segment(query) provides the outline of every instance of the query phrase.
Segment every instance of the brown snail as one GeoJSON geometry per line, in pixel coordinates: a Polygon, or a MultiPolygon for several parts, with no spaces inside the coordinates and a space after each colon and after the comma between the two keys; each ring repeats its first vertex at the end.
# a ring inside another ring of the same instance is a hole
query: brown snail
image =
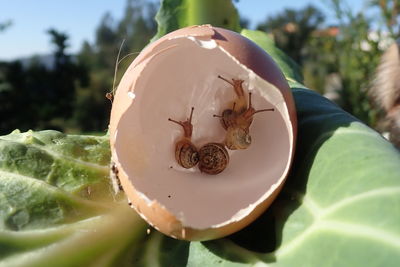
{"type": "Polygon", "coordinates": [[[191,138],[193,129],[193,126],[191,122],[194,108],[192,106],[190,117],[185,121],[178,121],[168,118],[168,120],[178,124],[182,126],[184,130],[184,134],[183,138],[176,143],[175,148],[175,157],[179,165],[183,167],[188,169],[194,167],[198,162],[200,171],[205,173],[214,175],[219,173],[223,171],[227,166],[229,162],[229,155],[226,149],[223,144],[219,143],[208,143],[204,145],[198,150],[195,145],[191,142],[191,138]]]}
{"type": "Polygon", "coordinates": [[[260,112],[269,111],[274,111],[274,108],[267,109],[255,110],[252,105],[251,98],[252,95],[249,91],[249,96],[248,105],[247,105],[245,96],[244,91],[242,86],[243,80],[232,79],[232,82],[226,79],[219,75],[218,78],[223,80],[232,85],[234,89],[237,96],[234,102],[232,109],[225,109],[222,113],[222,115],[214,115],[214,117],[218,117],[221,119],[221,123],[224,129],[227,131],[225,140],[225,144],[227,148],[232,150],[241,149],[245,149],[249,147],[251,143],[251,136],[249,132],[249,128],[253,120],[253,115],[260,112]]]}
{"type": "Polygon", "coordinates": [[[176,123],[182,126],[184,130],[184,134],[183,138],[176,143],[175,148],[175,157],[179,165],[183,167],[188,169],[194,167],[198,163],[199,159],[199,155],[196,147],[191,141],[193,126],[191,122],[194,108],[192,107],[191,111],[190,116],[186,121],[178,121],[168,118],[169,121],[176,123]]]}
{"type": "Polygon", "coordinates": [[[205,173],[214,175],[219,173],[223,171],[227,166],[229,162],[229,155],[224,145],[220,143],[208,143],[201,147],[199,151],[199,167],[200,171],[205,173]]]}

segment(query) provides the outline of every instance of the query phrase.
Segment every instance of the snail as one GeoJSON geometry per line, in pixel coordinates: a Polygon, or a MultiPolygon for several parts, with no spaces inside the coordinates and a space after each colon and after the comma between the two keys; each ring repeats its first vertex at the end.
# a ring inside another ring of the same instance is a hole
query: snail
{"type": "Polygon", "coordinates": [[[200,148],[199,153],[199,167],[200,171],[205,173],[214,175],[219,173],[223,171],[227,166],[229,162],[229,155],[224,145],[220,143],[208,143],[200,148]]]}
{"type": "Polygon", "coordinates": [[[194,108],[192,107],[189,119],[185,121],[178,121],[168,118],[169,121],[176,123],[182,126],[184,130],[184,134],[183,138],[176,143],[175,148],[175,157],[179,165],[180,165],[184,168],[188,169],[194,167],[198,163],[199,159],[199,154],[197,149],[195,145],[191,141],[193,126],[191,122],[194,108]]]}
{"type": "Polygon", "coordinates": [[[199,162],[199,170],[202,172],[213,175],[217,174],[223,171],[227,166],[229,162],[229,155],[224,145],[224,144],[214,142],[208,143],[204,145],[198,150],[194,144],[191,141],[193,126],[191,122],[194,108],[192,106],[190,117],[185,121],[178,121],[168,118],[169,121],[176,123],[182,126],[184,130],[184,134],[183,138],[178,141],[175,146],[175,157],[179,165],[186,169],[194,167],[199,162]]]}
{"type": "Polygon", "coordinates": [[[256,113],[268,111],[274,111],[274,108],[267,109],[255,110],[252,105],[251,98],[252,94],[249,91],[249,96],[248,105],[247,105],[245,96],[244,91],[242,86],[243,80],[232,79],[232,82],[226,79],[219,75],[218,78],[223,80],[232,85],[234,89],[237,96],[233,105],[232,109],[225,109],[222,113],[222,115],[214,115],[214,117],[218,117],[221,119],[221,123],[224,129],[227,131],[225,140],[225,144],[227,148],[232,150],[241,149],[245,149],[249,147],[251,143],[251,136],[249,132],[249,128],[253,120],[253,117],[256,113]]]}

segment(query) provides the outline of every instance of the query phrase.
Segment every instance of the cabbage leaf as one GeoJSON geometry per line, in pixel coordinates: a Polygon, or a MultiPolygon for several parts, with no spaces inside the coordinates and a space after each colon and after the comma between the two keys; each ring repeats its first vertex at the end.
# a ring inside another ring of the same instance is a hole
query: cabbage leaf
{"type": "MultiPolygon", "coordinates": [[[[0,266],[208,266],[398,266],[400,259],[400,152],[376,132],[320,95],[304,87],[298,66],[274,45],[273,41],[265,33],[243,29],[241,34],[254,41],[270,54],[282,70],[292,89],[296,104],[299,125],[296,152],[293,167],[281,194],[268,210],[250,226],[226,238],[204,242],[190,242],[171,239],[156,231],[147,229],[147,225],[128,207],[126,197],[122,194],[114,195],[109,180],[110,151],[107,136],[90,136],[68,135],[55,131],[28,132],[22,133],[18,131],[0,137],[0,266]]],[[[157,17],[159,28],[157,38],[172,30],[190,25],[222,21],[228,13],[233,24],[227,28],[238,31],[238,16],[230,1],[212,1],[220,5],[217,12],[207,14],[207,10],[213,8],[210,1],[198,1],[196,9],[188,8],[189,0],[163,0],[157,17]],[[197,10],[203,13],[186,14],[197,10]]]]}
{"type": "Polygon", "coordinates": [[[130,266],[134,261],[134,251],[138,248],[135,242],[146,236],[145,223],[130,209],[124,196],[114,196],[109,179],[110,150],[107,136],[98,137],[90,136],[66,135],[57,131],[25,132],[14,131],[13,133],[0,137],[0,266],[125,266],[130,266]]]}

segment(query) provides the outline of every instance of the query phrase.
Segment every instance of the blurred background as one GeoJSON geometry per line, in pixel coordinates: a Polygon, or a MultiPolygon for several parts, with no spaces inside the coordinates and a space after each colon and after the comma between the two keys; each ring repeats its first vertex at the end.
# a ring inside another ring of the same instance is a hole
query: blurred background
{"type": "MultiPolygon", "coordinates": [[[[0,134],[6,134],[15,129],[26,130],[55,129],[70,133],[104,133],[107,129],[111,101],[104,96],[113,89],[116,60],[122,41],[121,57],[133,53],[120,63],[116,80],[116,85],[126,67],[149,41],[156,32],[155,14],[159,6],[159,0],[121,0],[53,1],[49,0],[33,1],[16,0],[12,1],[0,0],[0,134]]],[[[238,0],[234,1],[240,15],[242,27],[264,31],[270,34],[277,46],[290,56],[300,65],[306,86],[324,95],[367,124],[381,132],[388,131],[389,124],[385,109],[371,92],[376,84],[376,74],[382,55],[400,36],[399,22],[400,0],[332,0],[314,1],[284,0],[276,1],[254,0],[238,0]]]]}

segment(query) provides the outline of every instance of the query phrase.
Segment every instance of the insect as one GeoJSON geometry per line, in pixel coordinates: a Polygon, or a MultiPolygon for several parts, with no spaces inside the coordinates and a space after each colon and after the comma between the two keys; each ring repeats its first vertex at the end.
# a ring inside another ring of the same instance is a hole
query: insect
{"type": "Polygon", "coordinates": [[[112,183],[113,189],[115,194],[117,194],[122,191],[123,191],[123,187],[122,186],[119,178],[118,175],[119,172],[117,167],[115,163],[113,162],[111,162],[110,172],[110,176],[112,183]]]}
{"type": "Polygon", "coordinates": [[[227,131],[225,139],[225,144],[228,149],[234,150],[241,149],[245,149],[249,147],[251,143],[251,136],[249,132],[249,128],[253,120],[253,117],[256,113],[268,111],[274,111],[274,108],[255,110],[252,105],[251,98],[252,95],[250,91],[249,94],[248,105],[247,103],[243,88],[242,86],[243,80],[232,79],[232,81],[230,81],[220,75],[217,77],[223,80],[232,85],[237,96],[233,104],[232,109],[225,109],[221,115],[214,115],[214,117],[219,117],[221,121],[222,127],[227,131]]]}
{"type": "Polygon", "coordinates": [[[179,165],[183,167],[188,169],[194,167],[198,162],[200,171],[209,174],[214,175],[219,173],[223,171],[227,166],[229,162],[229,155],[224,145],[224,144],[214,142],[208,143],[204,145],[198,150],[197,148],[191,141],[192,134],[193,130],[193,126],[191,122],[194,108],[192,107],[191,111],[190,116],[186,121],[178,121],[168,118],[168,120],[182,126],[184,130],[184,134],[182,138],[176,143],[175,148],[175,158],[179,165]]]}

